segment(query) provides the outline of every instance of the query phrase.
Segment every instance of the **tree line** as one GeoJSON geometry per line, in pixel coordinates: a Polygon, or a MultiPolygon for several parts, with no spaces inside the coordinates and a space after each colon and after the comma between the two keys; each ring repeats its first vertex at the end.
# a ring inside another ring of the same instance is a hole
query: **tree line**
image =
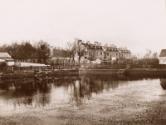
{"type": "Polygon", "coordinates": [[[40,41],[35,44],[31,44],[30,41],[26,41],[19,43],[15,42],[15,43],[8,45],[7,44],[0,46],[0,51],[3,52],[8,52],[12,57],[13,58],[17,60],[23,60],[21,61],[27,60],[25,61],[30,60],[31,62],[46,63],[47,63],[48,58],[49,60],[50,54],[50,47],[48,43],[44,41],[40,40],[42,41],[40,41]]]}
{"type": "MultiPolygon", "coordinates": [[[[56,48],[58,47],[51,48],[51,46],[45,41],[41,40],[37,42],[34,43],[36,44],[32,44],[32,42],[28,41],[23,41],[20,43],[16,42],[12,44],[5,44],[1,46],[0,47],[0,52],[7,52],[11,55],[13,59],[22,61],[26,61],[42,63],[48,64],[49,62],[50,57],[62,57],[66,58],[66,57],[70,58],[74,63],[75,61],[75,57],[77,52],[78,60],[80,63],[81,58],[84,54],[85,50],[77,43],[79,43],[78,41],[68,42],[66,48],[56,48]]],[[[136,63],[141,64],[158,63],[158,58],[157,60],[158,54],[155,52],[150,51],[152,50],[147,50],[145,54],[142,59],[138,59],[136,56],[136,59],[130,59],[136,63]]],[[[127,61],[125,61],[123,60],[121,59],[119,60],[123,63],[127,61]]],[[[127,62],[128,63],[128,60],[127,62]]]]}
{"type": "Polygon", "coordinates": [[[5,44],[0,46],[0,52],[8,52],[11,56],[13,59],[21,61],[27,61],[32,62],[43,63],[48,64],[49,62],[50,57],[62,57],[66,58],[67,57],[74,61],[75,51],[76,53],[76,46],[77,48],[76,42],[67,42],[67,44],[66,48],[60,48],[56,47],[52,48],[51,47],[46,41],[41,40],[37,42],[36,41],[33,45],[31,41],[27,41],[17,42],[10,44],[5,44]]]}

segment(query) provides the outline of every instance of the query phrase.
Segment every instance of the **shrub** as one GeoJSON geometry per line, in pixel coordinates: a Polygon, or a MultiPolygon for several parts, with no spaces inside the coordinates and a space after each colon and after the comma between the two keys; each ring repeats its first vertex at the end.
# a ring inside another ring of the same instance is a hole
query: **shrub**
{"type": "Polygon", "coordinates": [[[6,71],[7,69],[7,63],[5,62],[1,62],[0,65],[0,71],[6,71]]]}

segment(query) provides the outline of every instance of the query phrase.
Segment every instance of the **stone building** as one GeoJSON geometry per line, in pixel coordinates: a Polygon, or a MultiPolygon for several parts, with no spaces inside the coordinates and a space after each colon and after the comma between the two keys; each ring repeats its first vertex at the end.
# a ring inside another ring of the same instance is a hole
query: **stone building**
{"type": "Polygon", "coordinates": [[[126,48],[119,48],[114,45],[109,45],[111,46],[106,45],[104,46],[102,45],[98,42],[94,42],[94,44],[93,44],[89,42],[84,42],[81,40],[77,40],[77,51],[75,52],[79,53],[83,53],[82,58],[89,59],[87,60],[93,61],[99,59],[103,61],[111,61],[121,59],[123,58],[128,59],[131,57],[131,51],[126,48]]]}

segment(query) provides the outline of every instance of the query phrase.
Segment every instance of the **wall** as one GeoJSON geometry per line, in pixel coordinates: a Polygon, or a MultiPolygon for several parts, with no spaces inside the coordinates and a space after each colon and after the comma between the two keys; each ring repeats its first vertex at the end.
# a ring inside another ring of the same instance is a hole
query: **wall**
{"type": "Polygon", "coordinates": [[[159,57],[159,64],[166,64],[166,57],[159,57]]]}

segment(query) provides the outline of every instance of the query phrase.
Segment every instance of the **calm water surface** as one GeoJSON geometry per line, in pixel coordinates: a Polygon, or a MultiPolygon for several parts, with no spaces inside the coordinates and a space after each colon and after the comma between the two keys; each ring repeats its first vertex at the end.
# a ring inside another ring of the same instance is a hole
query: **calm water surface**
{"type": "Polygon", "coordinates": [[[61,107],[73,107],[78,108],[82,106],[93,104],[94,100],[112,98],[126,98],[128,97],[123,97],[124,93],[126,95],[130,94],[130,98],[133,92],[133,99],[143,100],[150,101],[156,100],[160,98],[166,94],[164,89],[166,89],[166,79],[152,79],[130,80],[113,80],[112,78],[94,77],[85,77],[78,77],[61,79],[41,80],[43,79],[38,80],[30,79],[3,81],[0,85],[0,113],[4,113],[21,112],[32,110],[55,109],[61,107]]]}

